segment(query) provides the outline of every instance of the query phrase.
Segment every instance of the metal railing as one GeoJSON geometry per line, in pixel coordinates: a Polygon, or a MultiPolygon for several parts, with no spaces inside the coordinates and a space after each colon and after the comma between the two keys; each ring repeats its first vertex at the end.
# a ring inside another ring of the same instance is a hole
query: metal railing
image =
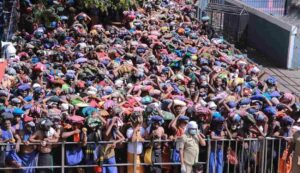
{"type": "Polygon", "coordinates": [[[20,15],[17,9],[18,5],[18,0],[14,0],[11,8],[9,19],[9,23],[5,34],[5,39],[6,41],[10,41],[12,39],[13,35],[18,29],[18,25],[19,15],[20,15]]]}
{"type": "Polygon", "coordinates": [[[278,16],[284,16],[286,13],[286,9],[287,9],[286,5],[286,0],[241,0],[241,1],[250,6],[266,13],[271,15],[278,16]]]}
{"type": "MultiPolygon", "coordinates": [[[[252,138],[237,140],[228,139],[216,140],[206,139],[206,147],[201,147],[200,151],[202,159],[196,164],[203,165],[201,169],[207,173],[221,173],[219,172],[228,173],[258,173],[273,172],[275,173],[282,169],[282,161],[288,145],[287,140],[282,138],[272,138],[268,137],[263,139],[252,138]],[[228,158],[230,156],[235,157],[237,163],[232,163],[228,158]],[[203,161],[203,156],[207,157],[203,161]]],[[[66,145],[78,145],[78,143],[72,142],[59,142],[52,145],[61,145],[61,153],[59,157],[61,158],[61,165],[45,166],[23,167],[21,169],[37,169],[54,168],[58,172],[64,173],[66,169],[77,168],[90,168],[99,166],[98,164],[90,165],[75,165],[71,166],[66,164],[66,145]]],[[[104,164],[100,167],[122,167],[133,166],[133,173],[137,173],[136,172],[138,166],[179,165],[181,163],[169,162],[154,163],[150,165],[145,163],[137,163],[136,161],[138,156],[134,154],[134,163],[128,163],[104,164]]],[[[143,143],[156,142],[164,143],[165,142],[170,143],[175,142],[170,140],[160,140],[158,141],[143,141],[143,143]]],[[[112,141],[102,141],[97,143],[100,145],[104,145],[112,143],[112,141]]],[[[0,170],[8,170],[19,169],[21,168],[6,167],[0,168],[0,170]]],[[[39,143],[33,143],[29,145],[39,145],[39,143]]],[[[88,142],[88,144],[94,144],[94,142],[88,142]]],[[[7,145],[9,144],[1,143],[0,145],[7,145]]],[[[128,143],[130,141],[124,141],[124,143],[128,143]]],[[[54,150],[59,148],[52,147],[54,150]]]]}

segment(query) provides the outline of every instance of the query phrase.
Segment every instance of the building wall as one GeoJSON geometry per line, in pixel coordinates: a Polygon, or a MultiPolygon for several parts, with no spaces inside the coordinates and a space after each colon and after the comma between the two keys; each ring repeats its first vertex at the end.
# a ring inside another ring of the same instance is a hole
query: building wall
{"type": "Polygon", "coordinates": [[[273,62],[276,65],[283,68],[287,68],[292,69],[299,68],[299,63],[297,63],[299,58],[300,53],[295,52],[295,43],[297,40],[296,35],[297,31],[297,27],[283,20],[270,15],[251,7],[244,3],[238,0],[226,0],[226,2],[232,4],[245,9],[249,14],[249,18],[246,33],[246,40],[248,45],[258,50],[265,55],[268,60],[273,62]]]}
{"type": "Polygon", "coordinates": [[[289,49],[289,45],[290,31],[285,29],[258,16],[252,13],[249,13],[249,19],[247,31],[247,41],[248,45],[255,48],[267,56],[269,60],[274,62],[279,66],[285,68],[286,68],[288,64],[287,59],[289,49]]]}
{"type": "Polygon", "coordinates": [[[293,67],[295,69],[300,69],[300,35],[298,34],[296,34],[294,44],[294,52],[293,57],[294,57],[292,61],[293,67]]]}

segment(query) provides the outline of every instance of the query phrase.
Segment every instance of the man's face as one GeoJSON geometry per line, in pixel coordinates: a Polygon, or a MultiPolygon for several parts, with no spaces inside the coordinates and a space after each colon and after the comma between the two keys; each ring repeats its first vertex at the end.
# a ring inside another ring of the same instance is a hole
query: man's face
{"type": "Polygon", "coordinates": [[[33,128],[29,125],[25,125],[25,127],[27,131],[31,131],[32,129],[33,128]]]}
{"type": "Polygon", "coordinates": [[[27,91],[23,91],[20,93],[22,97],[26,97],[27,93],[27,91]]]}
{"type": "Polygon", "coordinates": [[[190,88],[194,88],[195,87],[195,83],[193,81],[190,85],[190,88]]]}
{"type": "Polygon", "coordinates": [[[180,121],[179,127],[180,126],[181,128],[185,128],[188,122],[186,121],[180,121]]]}
{"type": "Polygon", "coordinates": [[[10,129],[11,127],[11,121],[9,120],[5,120],[4,125],[6,129],[10,129]]]}
{"type": "Polygon", "coordinates": [[[216,83],[218,86],[222,85],[222,79],[221,78],[217,78],[216,83]]]}
{"type": "Polygon", "coordinates": [[[16,116],[15,119],[16,122],[20,122],[21,118],[20,116],[16,116]]]}
{"type": "Polygon", "coordinates": [[[159,122],[154,122],[153,125],[154,129],[156,129],[160,126],[159,122]]]}
{"type": "Polygon", "coordinates": [[[176,113],[179,114],[181,111],[182,107],[181,106],[177,106],[174,108],[176,113]]]}

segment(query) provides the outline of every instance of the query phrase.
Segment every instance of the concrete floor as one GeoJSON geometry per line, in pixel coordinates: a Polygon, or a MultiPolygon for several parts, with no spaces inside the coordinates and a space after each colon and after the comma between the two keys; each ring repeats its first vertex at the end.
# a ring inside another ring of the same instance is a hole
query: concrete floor
{"type": "Polygon", "coordinates": [[[272,64],[272,61],[266,59],[264,56],[252,49],[247,49],[247,53],[249,58],[258,64],[261,65],[264,70],[266,74],[263,76],[266,77],[269,75],[275,76],[278,80],[278,82],[280,86],[280,90],[285,91],[289,91],[300,97],[300,69],[298,70],[292,70],[284,69],[280,68],[275,66],[277,65],[272,64]]]}

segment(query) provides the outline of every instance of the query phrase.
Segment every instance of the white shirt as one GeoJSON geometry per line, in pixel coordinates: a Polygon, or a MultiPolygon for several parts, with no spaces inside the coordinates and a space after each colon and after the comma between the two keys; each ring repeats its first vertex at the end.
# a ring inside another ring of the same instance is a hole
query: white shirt
{"type": "MultiPolygon", "coordinates": [[[[143,150],[143,143],[141,142],[134,143],[132,142],[128,142],[127,149],[128,152],[134,154],[141,154],[143,150]]],[[[133,131],[134,131],[132,127],[128,129],[126,133],[127,138],[130,139],[132,137],[133,133],[133,131]]],[[[141,126],[140,133],[142,137],[143,137],[145,133],[145,129],[142,127],[141,126]]]]}

